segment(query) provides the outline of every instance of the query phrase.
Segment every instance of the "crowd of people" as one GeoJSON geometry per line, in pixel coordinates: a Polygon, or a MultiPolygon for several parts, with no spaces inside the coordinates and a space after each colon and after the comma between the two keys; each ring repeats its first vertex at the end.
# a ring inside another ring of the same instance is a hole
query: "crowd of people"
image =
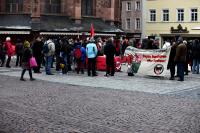
{"type": "Polygon", "coordinates": [[[92,38],[87,38],[81,41],[79,38],[73,39],[65,37],[57,37],[57,38],[50,36],[44,38],[40,36],[37,36],[34,41],[30,42],[26,40],[17,39],[16,44],[13,43],[10,37],[7,37],[4,42],[0,42],[0,64],[2,68],[5,65],[5,67],[10,68],[10,63],[12,55],[16,55],[16,62],[15,66],[18,67],[18,66],[22,67],[22,71],[20,80],[25,81],[24,76],[26,70],[29,70],[30,80],[36,80],[32,76],[32,69],[34,73],[41,73],[41,69],[44,65],[46,75],[54,75],[52,69],[54,66],[56,71],[60,71],[64,74],[66,74],[73,69],[75,70],[78,75],[79,73],[84,74],[84,70],[88,69],[87,70],[88,76],[97,76],[96,67],[96,57],[102,55],[106,55],[106,63],[107,67],[105,76],[114,76],[115,73],[114,58],[115,55],[119,56],[122,52],[123,54],[128,44],[125,38],[122,46],[120,45],[121,43],[120,39],[108,38],[101,39],[100,37],[95,40],[92,36],[92,38]],[[35,58],[37,65],[36,67],[31,68],[29,61],[31,57],[35,58]],[[6,60],[6,66],[5,64],[6,60]]]}
{"type": "Polygon", "coordinates": [[[184,38],[180,37],[179,37],[177,41],[171,41],[171,43],[168,39],[163,46],[163,48],[171,47],[171,51],[170,53],[169,60],[167,68],[170,70],[170,74],[171,74],[170,80],[174,80],[175,79],[175,75],[179,77],[178,81],[184,81],[184,75],[188,75],[189,70],[188,65],[191,66],[191,70],[193,74],[199,74],[200,53],[200,43],[198,39],[191,40],[187,41],[182,39],[184,38]],[[176,65],[177,67],[177,74],[176,75],[175,69],[176,65]]]}
{"type": "MultiPolygon", "coordinates": [[[[129,40],[126,38],[121,39],[119,38],[97,38],[96,41],[93,37],[91,38],[87,38],[82,40],[78,38],[74,39],[65,37],[56,37],[48,36],[46,37],[38,36],[31,42],[25,40],[17,39],[14,45],[10,37],[6,37],[5,41],[0,41],[0,65],[2,68],[5,64],[5,67],[10,68],[10,64],[11,58],[15,53],[16,57],[16,62],[15,66],[22,66],[22,71],[20,80],[25,81],[24,77],[23,77],[27,69],[29,72],[30,80],[35,80],[32,75],[32,69],[34,73],[41,73],[41,69],[44,65],[46,75],[54,75],[51,68],[55,67],[55,70],[63,73],[61,74],[66,74],[73,69],[78,74],[84,74],[84,70],[88,69],[87,70],[88,76],[97,76],[96,67],[96,60],[97,56],[106,55],[106,72],[105,76],[114,76],[115,73],[114,56],[124,55],[125,49],[129,46],[145,49],[159,49],[159,40],[147,39],[143,40],[140,44],[140,41],[136,42],[135,40],[129,40]],[[30,63],[29,61],[31,57],[35,57],[37,65],[36,67],[30,67],[30,63]]],[[[183,37],[179,37],[177,41],[172,41],[166,40],[163,48],[171,47],[171,51],[168,64],[168,69],[170,69],[171,75],[170,80],[174,80],[175,74],[175,68],[177,64],[177,76],[179,77],[179,81],[184,81],[184,75],[188,75],[188,64],[192,65],[191,66],[192,73],[197,74],[199,73],[200,52],[200,43],[198,39],[190,41],[183,41],[183,37]]]]}

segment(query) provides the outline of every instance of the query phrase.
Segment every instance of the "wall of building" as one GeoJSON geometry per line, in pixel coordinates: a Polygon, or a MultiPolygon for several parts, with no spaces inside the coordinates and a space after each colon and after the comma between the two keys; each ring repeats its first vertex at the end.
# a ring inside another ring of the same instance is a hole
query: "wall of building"
{"type": "Polygon", "coordinates": [[[122,29],[126,31],[128,33],[141,33],[142,31],[142,2],[143,1],[139,0],[140,2],[140,10],[136,10],[136,1],[139,1],[137,0],[123,0],[122,3],[121,19],[122,25],[122,29]],[[126,19],[129,18],[130,18],[131,22],[130,29],[127,29],[126,24],[126,19]],[[140,29],[136,29],[136,18],[140,18],[140,29]],[[127,11],[127,2],[130,2],[131,4],[131,10],[129,11],[127,11]]]}
{"type": "Polygon", "coordinates": [[[166,1],[160,0],[146,0],[146,7],[145,12],[146,16],[144,22],[145,20],[144,31],[146,33],[143,33],[147,36],[154,34],[158,35],[159,36],[166,34],[167,35],[178,35],[178,34],[172,34],[170,30],[172,26],[173,27],[176,29],[179,24],[181,24],[183,28],[183,30],[186,26],[189,32],[190,33],[184,33],[179,35],[187,36],[196,36],[200,35],[200,31],[198,30],[192,30],[196,27],[200,27],[199,23],[200,21],[200,1],[198,0],[175,0],[177,1],[172,0],[168,0],[166,5],[166,1]],[[193,8],[198,8],[198,21],[196,22],[191,22],[191,16],[190,9],[193,8]],[[178,22],[177,19],[177,9],[179,8],[184,9],[184,21],[182,22],[178,22]],[[165,9],[169,9],[169,21],[167,22],[163,22],[162,19],[162,10],[165,9]],[[154,22],[150,22],[150,17],[149,10],[152,9],[156,9],[156,21],[154,22]]]}

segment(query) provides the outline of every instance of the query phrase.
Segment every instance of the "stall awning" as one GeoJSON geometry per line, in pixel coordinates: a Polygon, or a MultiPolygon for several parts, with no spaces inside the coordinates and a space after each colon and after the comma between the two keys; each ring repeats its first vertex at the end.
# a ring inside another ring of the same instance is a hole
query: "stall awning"
{"type": "Polygon", "coordinates": [[[0,34],[30,34],[30,31],[0,31],[0,34]]]}
{"type": "MultiPolygon", "coordinates": [[[[76,35],[74,36],[78,35],[76,36],[81,35],[79,36],[83,35],[83,33],[79,33],[69,32],[40,32],[40,35],[76,35]]],[[[102,33],[95,33],[95,36],[116,36],[116,34],[112,34],[102,33]]],[[[88,35],[89,37],[90,33],[86,32],[85,32],[84,35],[88,35]]]]}

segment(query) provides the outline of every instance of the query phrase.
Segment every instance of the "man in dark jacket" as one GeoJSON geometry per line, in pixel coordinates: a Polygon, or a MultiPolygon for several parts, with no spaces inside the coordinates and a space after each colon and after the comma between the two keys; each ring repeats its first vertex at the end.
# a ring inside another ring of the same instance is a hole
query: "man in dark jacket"
{"type": "Polygon", "coordinates": [[[195,39],[192,45],[192,56],[193,60],[192,73],[195,74],[199,74],[199,70],[200,56],[200,44],[199,40],[195,39]]]}
{"type": "Polygon", "coordinates": [[[20,67],[22,63],[23,47],[23,44],[21,40],[19,39],[17,39],[17,41],[15,49],[17,57],[16,62],[16,66],[18,66],[18,63],[20,67]]]}
{"type": "Polygon", "coordinates": [[[187,52],[187,48],[185,44],[184,45],[182,37],[179,37],[178,41],[178,45],[176,51],[175,62],[177,63],[177,67],[178,77],[179,77],[178,81],[184,81],[184,67],[186,60],[187,52]]]}
{"type": "Polygon", "coordinates": [[[6,56],[6,52],[5,43],[1,42],[0,43],[0,58],[1,62],[0,67],[4,67],[3,66],[5,62],[6,56]]]}
{"type": "Polygon", "coordinates": [[[33,55],[35,58],[38,66],[34,68],[33,67],[34,73],[41,73],[40,69],[42,61],[42,49],[44,44],[41,39],[42,38],[38,36],[35,41],[32,47],[33,55]]]}
{"type": "Polygon", "coordinates": [[[106,56],[106,75],[104,76],[112,75],[110,76],[114,76],[115,71],[114,58],[115,52],[116,54],[115,48],[113,44],[113,42],[111,38],[107,41],[107,42],[104,48],[104,53],[106,56]],[[111,69],[111,73],[110,71],[111,69]]]}
{"type": "Polygon", "coordinates": [[[170,70],[170,76],[171,74],[170,80],[174,80],[175,72],[175,68],[176,64],[174,60],[176,53],[177,44],[174,42],[173,43],[171,49],[168,63],[167,68],[168,69],[170,70]]]}

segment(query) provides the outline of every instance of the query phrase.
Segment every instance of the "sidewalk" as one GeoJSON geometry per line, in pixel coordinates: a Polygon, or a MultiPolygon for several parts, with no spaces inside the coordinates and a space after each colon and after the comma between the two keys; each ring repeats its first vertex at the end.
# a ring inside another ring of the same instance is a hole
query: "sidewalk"
{"type": "MultiPolygon", "coordinates": [[[[200,75],[191,74],[190,72],[188,76],[185,76],[185,80],[184,82],[180,82],[175,80],[172,81],[167,79],[170,77],[155,77],[138,75],[131,77],[127,76],[127,72],[116,72],[115,76],[113,77],[104,77],[105,72],[98,72],[98,76],[96,77],[88,77],[86,73],[86,71],[84,75],[80,74],[79,75],[74,72],[70,72],[66,75],[63,75],[58,72],[54,71],[52,72],[56,74],[55,75],[49,76],[44,73],[40,74],[33,74],[34,78],[38,79],[36,80],[41,80],[58,83],[63,83],[67,84],[84,86],[97,87],[100,89],[102,88],[106,88],[124,90],[137,91],[153,93],[165,94],[169,94],[178,93],[184,91],[188,91],[195,90],[200,88],[200,75]]],[[[10,68],[12,69],[4,68],[0,68],[0,75],[5,75],[9,76],[20,77],[21,72],[21,68],[10,68]]],[[[27,73],[26,71],[25,78],[29,78],[28,72],[27,73]]]]}

